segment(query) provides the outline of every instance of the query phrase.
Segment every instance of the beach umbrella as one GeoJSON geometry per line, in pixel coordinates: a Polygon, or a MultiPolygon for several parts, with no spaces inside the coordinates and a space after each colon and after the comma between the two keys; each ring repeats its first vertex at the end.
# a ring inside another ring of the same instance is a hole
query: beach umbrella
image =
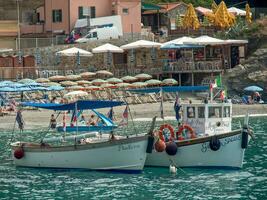
{"type": "Polygon", "coordinates": [[[235,7],[231,7],[227,9],[229,13],[231,13],[237,16],[246,16],[246,11],[243,10],[235,7]]]}
{"type": "Polygon", "coordinates": [[[226,5],[223,0],[219,5],[217,10],[215,14],[214,15],[214,25],[218,26],[222,28],[228,28],[234,25],[235,23],[235,16],[232,14],[228,12],[226,5]]]}
{"type": "Polygon", "coordinates": [[[108,82],[102,79],[96,79],[92,81],[92,84],[97,86],[101,85],[105,83],[106,83],[108,82]]]}
{"type": "Polygon", "coordinates": [[[97,75],[102,76],[113,76],[113,73],[110,72],[106,70],[100,70],[96,72],[97,75]]]}
{"type": "Polygon", "coordinates": [[[152,78],[152,76],[148,74],[142,73],[143,74],[139,74],[134,77],[138,79],[141,80],[148,80],[152,78]]]}
{"type": "Polygon", "coordinates": [[[125,51],[119,47],[116,46],[108,43],[105,44],[100,46],[93,49],[92,50],[93,53],[109,53],[107,52],[116,53],[122,53],[125,51]]]}
{"type": "Polygon", "coordinates": [[[200,27],[200,23],[197,16],[194,8],[192,4],[190,3],[189,2],[183,21],[183,27],[186,28],[198,29],[200,27]]]}
{"type": "Polygon", "coordinates": [[[43,86],[42,85],[41,83],[34,82],[30,82],[32,83],[27,83],[23,84],[26,86],[33,87],[43,86]]]}
{"type": "Polygon", "coordinates": [[[118,78],[110,78],[106,80],[107,82],[113,84],[120,83],[124,82],[120,79],[118,78]]]}
{"type": "Polygon", "coordinates": [[[148,87],[149,86],[161,85],[163,83],[159,80],[155,79],[150,79],[152,80],[148,80],[144,83],[147,83],[148,87]]]}
{"type": "Polygon", "coordinates": [[[75,85],[73,86],[71,86],[64,89],[68,90],[84,90],[84,87],[82,86],[75,85]]]}
{"type": "Polygon", "coordinates": [[[131,84],[129,83],[119,83],[115,85],[119,88],[126,88],[131,87],[131,84]]]}
{"type": "Polygon", "coordinates": [[[17,82],[19,83],[26,84],[30,83],[34,83],[35,81],[36,80],[28,79],[22,79],[17,82]]]}
{"type": "Polygon", "coordinates": [[[93,84],[89,81],[85,80],[80,80],[75,82],[79,85],[91,85],[93,84]]]}
{"type": "Polygon", "coordinates": [[[71,81],[63,81],[59,83],[61,84],[61,85],[66,87],[71,86],[79,85],[78,84],[78,83],[71,81]]]}
{"type": "Polygon", "coordinates": [[[125,76],[120,79],[123,80],[125,82],[133,82],[137,80],[137,78],[132,76],[125,76]]]}
{"type": "Polygon", "coordinates": [[[192,38],[192,40],[189,40],[183,43],[187,44],[200,45],[204,46],[207,45],[220,45],[225,44],[227,43],[223,40],[212,37],[205,35],[201,36],[200,36],[196,38],[192,38]]]}
{"type": "Polygon", "coordinates": [[[176,39],[166,42],[162,44],[161,49],[164,48],[165,45],[171,44],[182,45],[186,42],[192,41],[193,38],[192,37],[182,36],[184,37],[180,37],[176,39]]]}
{"type": "Polygon", "coordinates": [[[25,85],[25,84],[14,82],[8,86],[14,88],[24,87],[25,85]]]}
{"type": "Polygon", "coordinates": [[[43,86],[49,87],[52,86],[60,86],[60,84],[56,82],[46,82],[48,83],[43,83],[43,86]]]}
{"type": "Polygon", "coordinates": [[[0,92],[15,92],[15,89],[10,87],[0,87],[0,92]]]}
{"type": "Polygon", "coordinates": [[[213,1],[211,7],[212,10],[214,14],[215,14],[218,8],[218,6],[215,1],[213,1]]]}
{"type": "Polygon", "coordinates": [[[244,87],[244,91],[256,92],[260,92],[264,90],[260,87],[256,86],[249,86],[245,88],[244,87]]]}
{"type": "Polygon", "coordinates": [[[109,83],[105,83],[100,86],[103,88],[109,88],[113,89],[117,88],[117,86],[113,84],[109,83]]]}
{"type": "Polygon", "coordinates": [[[36,86],[34,87],[30,87],[32,91],[47,91],[48,89],[48,88],[40,86],[36,86]]]}
{"type": "Polygon", "coordinates": [[[134,82],[133,84],[132,82],[132,87],[140,88],[148,86],[147,85],[147,83],[143,82],[134,82]]]}
{"type": "Polygon", "coordinates": [[[81,78],[86,79],[88,79],[93,77],[97,74],[93,72],[84,72],[80,74],[81,78]]]}
{"type": "Polygon", "coordinates": [[[49,91],[60,91],[65,89],[65,88],[59,85],[53,85],[55,86],[50,86],[46,89],[49,91]]]}
{"type": "Polygon", "coordinates": [[[66,78],[66,80],[72,81],[76,81],[81,80],[81,76],[79,75],[67,75],[66,78]]]}
{"type": "Polygon", "coordinates": [[[0,87],[3,87],[8,86],[13,84],[15,82],[9,81],[1,81],[0,83],[0,87]]]}
{"type": "Polygon", "coordinates": [[[39,78],[35,80],[37,83],[45,83],[50,82],[50,80],[46,78],[39,78]]]}
{"type": "Polygon", "coordinates": [[[246,5],[245,11],[246,9],[246,20],[249,25],[252,21],[252,15],[250,11],[250,7],[248,3],[246,5]]]}
{"type": "Polygon", "coordinates": [[[162,44],[161,43],[145,40],[140,40],[124,45],[121,46],[122,49],[131,49],[146,48],[157,48],[161,47],[162,44]]]}
{"type": "Polygon", "coordinates": [[[60,51],[56,52],[56,55],[65,56],[77,56],[77,54],[82,57],[90,57],[94,55],[91,52],[75,47],[71,48],[70,48],[60,51]]]}
{"type": "Polygon", "coordinates": [[[48,78],[50,79],[48,80],[58,82],[67,80],[65,76],[61,76],[57,75],[56,76],[52,76],[48,78]]]}
{"type": "Polygon", "coordinates": [[[162,82],[163,85],[176,85],[179,83],[174,79],[170,78],[168,79],[164,79],[162,82]]]}
{"type": "Polygon", "coordinates": [[[75,99],[80,98],[88,97],[89,94],[87,92],[83,91],[73,91],[71,92],[70,92],[64,95],[63,98],[67,99],[72,98],[70,99],[77,98],[75,99]]]}
{"type": "Polygon", "coordinates": [[[85,87],[85,90],[102,90],[102,88],[101,87],[92,85],[92,86],[85,87]]]}

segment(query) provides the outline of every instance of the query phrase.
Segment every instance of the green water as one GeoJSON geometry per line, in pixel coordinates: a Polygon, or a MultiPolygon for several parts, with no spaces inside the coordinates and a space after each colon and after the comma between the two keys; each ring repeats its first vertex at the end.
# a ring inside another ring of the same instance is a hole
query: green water
{"type": "MultiPolygon", "coordinates": [[[[267,118],[251,118],[250,122],[254,129],[257,140],[251,142],[246,152],[244,167],[240,170],[212,169],[184,169],[185,173],[180,171],[176,175],[170,174],[168,168],[147,168],[140,174],[126,174],[106,172],[99,172],[83,170],[66,170],[44,169],[17,168],[10,163],[7,159],[9,153],[6,145],[13,132],[0,131],[0,199],[194,199],[198,200],[221,199],[267,199],[267,118]]],[[[34,131],[28,131],[23,133],[22,137],[32,141],[38,138],[42,133],[34,131]]],[[[239,126],[239,119],[235,119],[233,126],[235,127],[239,126]]],[[[139,130],[144,124],[144,122],[139,122],[136,126],[139,130]]]]}

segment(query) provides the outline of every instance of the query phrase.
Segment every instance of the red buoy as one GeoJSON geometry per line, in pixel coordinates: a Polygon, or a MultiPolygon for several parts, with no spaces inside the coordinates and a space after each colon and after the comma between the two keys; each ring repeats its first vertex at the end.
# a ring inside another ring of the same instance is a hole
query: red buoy
{"type": "Polygon", "coordinates": [[[155,150],[158,152],[163,152],[165,150],[166,146],[165,142],[159,139],[155,144],[155,150]]]}
{"type": "Polygon", "coordinates": [[[14,156],[16,159],[20,159],[24,157],[24,150],[21,148],[17,148],[14,152],[14,156]]]}

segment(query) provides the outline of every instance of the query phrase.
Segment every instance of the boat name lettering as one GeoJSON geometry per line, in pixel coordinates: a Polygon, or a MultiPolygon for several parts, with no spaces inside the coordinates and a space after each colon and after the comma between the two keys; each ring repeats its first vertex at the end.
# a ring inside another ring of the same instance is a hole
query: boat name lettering
{"type": "Polygon", "coordinates": [[[130,144],[126,145],[120,145],[118,146],[119,150],[118,148],[119,151],[131,150],[140,148],[140,145],[137,145],[130,144]]]}
{"type": "MultiPolygon", "coordinates": [[[[234,142],[240,140],[241,140],[241,135],[238,135],[236,136],[231,137],[227,138],[223,139],[225,140],[220,140],[221,144],[221,146],[224,146],[232,142],[234,142]]],[[[203,153],[207,152],[208,149],[210,149],[209,142],[206,142],[202,144],[202,146],[201,150],[203,153]]]]}

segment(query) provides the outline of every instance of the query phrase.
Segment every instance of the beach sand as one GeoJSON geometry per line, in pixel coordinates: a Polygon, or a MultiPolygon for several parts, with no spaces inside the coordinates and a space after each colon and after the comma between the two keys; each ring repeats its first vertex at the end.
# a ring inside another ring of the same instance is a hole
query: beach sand
{"type": "MultiPolygon", "coordinates": [[[[22,112],[25,123],[25,129],[41,129],[39,128],[45,129],[49,124],[50,116],[55,112],[41,109],[39,110],[25,110],[22,112]]],[[[160,103],[149,103],[145,104],[130,105],[130,111],[129,120],[131,118],[131,114],[133,119],[140,118],[151,118],[154,116],[160,116],[160,103]]],[[[240,116],[244,115],[248,112],[252,115],[267,115],[267,104],[243,105],[233,104],[233,116],[240,116]]],[[[11,114],[0,118],[0,129],[8,130],[12,130],[14,126],[15,118],[15,114],[14,112],[11,114]]],[[[175,113],[173,107],[173,102],[164,102],[164,116],[170,116],[174,117],[175,113]]],[[[114,107],[115,118],[120,119],[125,108],[125,106],[114,107]]],[[[98,110],[104,114],[108,114],[109,108],[104,109],[100,109],[98,110]]],[[[86,119],[88,119],[92,112],[86,111],[85,114],[86,119]]],[[[59,116],[58,121],[60,124],[62,120],[62,116],[59,116]]]]}

